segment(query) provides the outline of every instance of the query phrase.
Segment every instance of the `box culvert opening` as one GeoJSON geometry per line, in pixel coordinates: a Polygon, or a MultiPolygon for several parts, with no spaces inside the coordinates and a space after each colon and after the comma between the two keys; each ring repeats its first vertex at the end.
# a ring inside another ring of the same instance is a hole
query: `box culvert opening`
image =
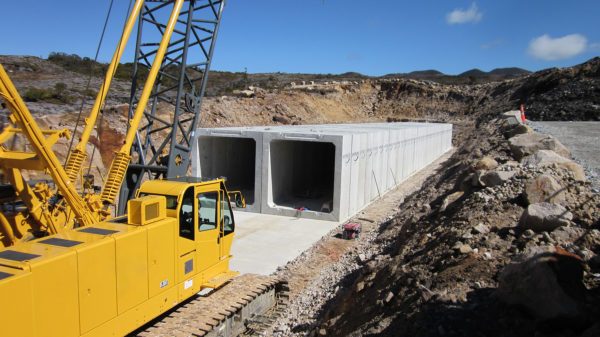
{"type": "Polygon", "coordinates": [[[302,208],[318,212],[331,213],[334,206],[333,202],[335,161],[335,144],[323,142],[288,140],[275,140],[270,143],[271,187],[273,203],[280,206],[298,209],[302,208]]]}
{"type": "Polygon", "coordinates": [[[240,190],[245,197],[247,205],[253,205],[255,201],[255,172],[256,150],[256,141],[251,138],[199,136],[198,140],[200,148],[200,155],[202,159],[200,165],[202,176],[214,178],[223,176],[227,178],[226,184],[229,191],[240,190]]]}

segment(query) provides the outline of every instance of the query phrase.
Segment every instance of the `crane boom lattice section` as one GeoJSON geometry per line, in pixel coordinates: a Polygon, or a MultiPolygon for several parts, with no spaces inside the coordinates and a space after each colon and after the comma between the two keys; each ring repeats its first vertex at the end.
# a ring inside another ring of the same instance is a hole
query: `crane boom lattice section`
{"type": "MultiPolygon", "coordinates": [[[[191,0],[185,2],[150,97],[148,107],[136,135],[131,151],[132,159],[126,174],[125,182],[121,188],[119,200],[119,213],[125,212],[126,201],[131,198],[139,187],[143,179],[170,178],[186,175],[190,162],[193,131],[198,125],[203,94],[205,89],[223,8],[225,4],[225,0],[191,0]]],[[[132,80],[130,104],[130,117],[133,116],[145,78],[157,52],[159,41],[166,26],[166,21],[175,1],[146,1],[139,20],[132,80]]]]}

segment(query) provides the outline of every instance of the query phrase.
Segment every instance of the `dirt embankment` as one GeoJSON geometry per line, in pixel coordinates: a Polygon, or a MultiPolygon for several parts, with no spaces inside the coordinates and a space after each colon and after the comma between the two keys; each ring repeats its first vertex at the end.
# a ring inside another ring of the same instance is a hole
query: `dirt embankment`
{"type": "MultiPolygon", "coordinates": [[[[524,127],[512,128],[495,119],[469,126],[457,135],[455,153],[422,188],[399,204],[396,216],[380,222],[372,237],[361,239],[370,242],[359,249],[349,250],[309,283],[293,302],[303,303],[302,309],[287,314],[274,325],[273,334],[280,336],[326,335],[331,336],[474,336],[596,336],[600,327],[597,323],[600,304],[600,196],[581,176],[582,168],[554,151],[569,155],[560,145],[524,127]],[[521,142],[525,139],[540,141],[521,142]]],[[[312,252],[301,258],[310,262],[312,252]]],[[[288,268],[299,269],[293,262],[288,268]]]]}

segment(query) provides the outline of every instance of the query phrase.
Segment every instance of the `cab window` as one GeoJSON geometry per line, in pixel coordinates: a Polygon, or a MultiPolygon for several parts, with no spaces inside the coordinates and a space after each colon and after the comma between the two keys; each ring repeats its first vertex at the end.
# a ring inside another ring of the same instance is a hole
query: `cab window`
{"type": "Polygon", "coordinates": [[[181,205],[179,217],[179,233],[180,237],[186,238],[194,241],[194,205],[193,188],[189,188],[184,194],[181,205]]]}
{"type": "Polygon", "coordinates": [[[230,203],[226,193],[222,192],[221,195],[221,221],[223,225],[224,236],[230,234],[234,232],[234,222],[233,213],[231,209],[230,203]]]}
{"type": "Polygon", "coordinates": [[[198,195],[198,201],[199,209],[198,216],[199,230],[202,231],[212,230],[217,228],[217,212],[218,192],[206,192],[198,195]]]}

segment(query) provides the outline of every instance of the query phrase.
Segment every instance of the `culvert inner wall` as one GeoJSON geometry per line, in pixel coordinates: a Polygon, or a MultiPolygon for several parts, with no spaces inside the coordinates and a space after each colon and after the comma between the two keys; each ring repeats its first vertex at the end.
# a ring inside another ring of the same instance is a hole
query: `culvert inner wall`
{"type": "Polygon", "coordinates": [[[194,154],[192,171],[194,176],[210,178],[225,177],[227,180],[226,184],[229,191],[241,191],[245,197],[249,210],[260,211],[260,198],[261,186],[260,174],[257,174],[257,165],[263,158],[259,156],[262,145],[255,137],[231,136],[225,136],[218,134],[202,134],[196,137],[197,150],[193,152],[194,154]]]}
{"type": "MultiPolygon", "coordinates": [[[[256,141],[255,180],[255,204],[247,210],[261,213],[339,221],[349,218],[451,149],[452,125],[437,123],[366,123],[362,124],[344,124],[198,129],[196,137],[216,137],[218,133],[252,138],[256,141]]],[[[200,145],[194,155],[202,160],[217,161],[222,150],[235,151],[226,147],[212,146],[220,151],[203,153],[200,145]]],[[[228,176],[224,172],[232,172],[223,162],[212,171],[217,176],[228,176]]],[[[247,160],[236,162],[237,167],[252,165],[247,160]]],[[[240,150],[244,146],[233,147],[240,150]]]]}
{"type": "Polygon", "coordinates": [[[271,142],[270,149],[271,190],[269,194],[272,196],[273,205],[295,209],[310,210],[327,213],[331,213],[333,206],[335,155],[335,147],[333,143],[325,142],[290,140],[276,140],[271,142]]]}

